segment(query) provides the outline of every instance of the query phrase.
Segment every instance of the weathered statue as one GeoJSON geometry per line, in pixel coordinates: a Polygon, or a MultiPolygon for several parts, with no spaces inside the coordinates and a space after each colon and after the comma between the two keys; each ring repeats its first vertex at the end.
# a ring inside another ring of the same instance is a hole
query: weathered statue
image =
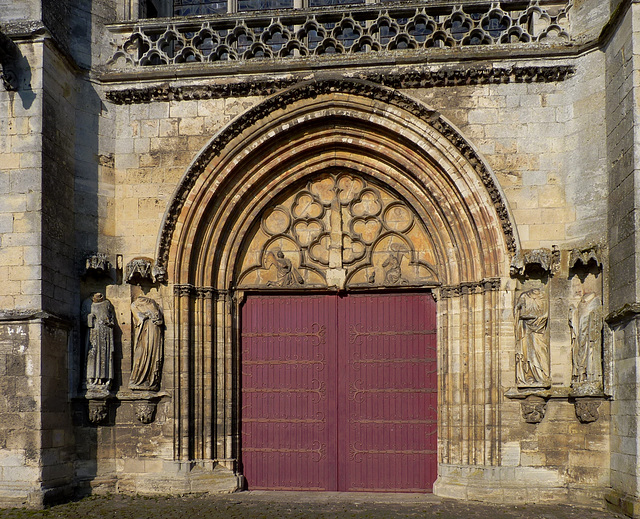
{"type": "Polygon", "coordinates": [[[303,284],[304,282],[302,277],[289,259],[285,257],[282,251],[278,249],[275,255],[271,252],[267,253],[268,268],[272,265],[276,265],[277,277],[276,282],[270,282],[267,284],[282,287],[303,284]]]}
{"type": "Polygon", "coordinates": [[[583,294],[577,305],[571,305],[569,312],[569,324],[571,331],[572,363],[572,387],[589,386],[594,390],[601,389],[602,379],[602,329],[603,325],[602,304],[600,299],[594,292],[583,294]]]}
{"type": "Polygon", "coordinates": [[[516,350],[516,382],[518,387],[548,387],[550,383],[550,366],[549,347],[547,338],[548,306],[545,295],[541,290],[536,288],[521,293],[517,300],[514,310],[515,322],[516,350]]]}
{"type": "Polygon", "coordinates": [[[111,302],[106,299],[102,293],[96,293],[82,304],[82,313],[83,319],[87,326],[86,341],[85,340],[86,366],[85,381],[87,389],[94,389],[108,391],[114,378],[113,358],[114,354],[114,339],[115,313],[111,302]]]}
{"type": "Polygon", "coordinates": [[[141,295],[131,304],[131,308],[135,330],[133,358],[129,387],[133,390],[144,390],[157,391],[159,387],[163,360],[163,314],[157,303],[152,299],[141,295]]]}
{"type": "Polygon", "coordinates": [[[390,253],[386,260],[383,262],[382,266],[385,270],[385,274],[384,285],[397,285],[403,283],[401,268],[402,253],[399,252],[394,253],[390,253]]]}

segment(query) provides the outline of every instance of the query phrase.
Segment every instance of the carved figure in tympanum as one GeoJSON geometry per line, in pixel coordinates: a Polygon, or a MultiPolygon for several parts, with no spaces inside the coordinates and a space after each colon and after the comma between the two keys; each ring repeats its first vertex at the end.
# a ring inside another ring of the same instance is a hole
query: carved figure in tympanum
{"type": "Polygon", "coordinates": [[[268,268],[273,265],[275,266],[277,273],[277,277],[275,282],[267,282],[268,286],[288,287],[296,285],[300,285],[304,283],[303,279],[296,268],[292,264],[291,260],[285,257],[283,252],[278,249],[275,254],[269,251],[267,253],[267,262],[266,264],[268,268]]]}
{"type": "Polygon", "coordinates": [[[361,176],[345,172],[335,172],[315,177],[300,189],[289,193],[266,211],[244,254],[239,286],[297,287],[303,284],[308,287],[334,285],[343,286],[372,285],[393,286],[402,284],[421,285],[438,282],[433,265],[435,258],[434,247],[423,225],[408,205],[395,194],[361,176]]]}
{"type": "Polygon", "coordinates": [[[406,280],[402,276],[402,260],[407,251],[401,249],[397,249],[390,253],[386,260],[381,264],[385,271],[384,285],[389,286],[406,284],[406,280]]]}

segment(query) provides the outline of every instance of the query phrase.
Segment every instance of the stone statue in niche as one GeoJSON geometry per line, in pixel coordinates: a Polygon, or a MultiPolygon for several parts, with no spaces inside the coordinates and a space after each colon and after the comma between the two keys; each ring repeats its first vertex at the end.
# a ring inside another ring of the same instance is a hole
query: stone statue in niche
{"type": "Polygon", "coordinates": [[[572,372],[572,380],[571,384],[574,394],[594,394],[602,392],[602,329],[603,325],[602,302],[596,293],[590,292],[583,293],[581,285],[577,292],[580,297],[579,303],[570,306],[569,313],[569,324],[571,332],[572,372]]]}
{"type": "Polygon", "coordinates": [[[545,294],[539,287],[522,292],[519,296],[514,309],[516,345],[516,383],[519,388],[550,387],[550,365],[549,346],[547,336],[548,312],[548,305],[545,294]]]}
{"type": "Polygon", "coordinates": [[[285,257],[283,252],[278,249],[275,254],[269,250],[266,254],[266,267],[269,268],[273,265],[275,265],[277,273],[277,278],[275,282],[269,282],[268,285],[271,286],[286,287],[304,284],[304,281],[302,277],[289,259],[285,257]]]}
{"type": "Polygon", "coordinates": [[[114,337],[115,315],[114,309],[110,301],[106,299],[102,293],[95,293],[82,304],[82,314],[83,320],[87,327],[85,346],[86,362],[85,379],[86,389],[108,392],[111,386],[114,376],[113,358],[114,354],[114,337]]]}
{"type": "Polygon", "coordinates": [[[163,360],[163,329],[164,323],[162,311],[156,301],[146,296],[139,296],[131,305],[135,333],[132,368],[129,385],[129,389],[136,390],[158,391],[159,387],[163,360]]]}

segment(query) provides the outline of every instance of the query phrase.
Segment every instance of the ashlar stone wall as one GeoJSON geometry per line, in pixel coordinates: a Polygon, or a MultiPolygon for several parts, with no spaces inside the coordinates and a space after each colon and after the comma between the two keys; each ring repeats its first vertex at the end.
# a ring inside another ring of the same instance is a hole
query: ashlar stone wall
{"type": "MultiPolygon", "coordinates": [[[[496,175],[508,201],[523,250],[556,247],[564,251],[563,266],[550,285],[552,304],[550,331],[553,388],[569,388],[571,367],[568,307],[571,301],[568,254],[572,248],[603,243],[607,225],[606,130],[600,122],[604,112],[604,54],[596,49],[578,58],[567,59],[562,63],[575,67],[575,73],[563,81],[407,89],[405,93],[443,114],[478,149],[496,175]]],[[[148,103],[116,104],[105,102],[115,122],[113,149],[100,151],[113,157],[113,210],[101,225],[114,230],[108,254],[123,254],[123,265],[135,257],[154,257],[162,217],[178,183],[205,144],[232,119],[265,100],[264,96],[158,101],[148,103]]],[[[550,400],[545,420],[536,426],[523,421],[520,402],[504,398],[501,410],[500,468],[475,471],[475,480],[459,473],[454,460],[441,473],[450,481],[458,477],[470,488],[468,496],[487,496],[486,489],[497,478],[507,490],[495,492],[496,501],[523,494],[521,488],[531,487],[529,499],[542,488],[547,488],[550,496],[559,491],[587,500],[608,484],[608,449],[608,403],[599,407],[600,419],[592,424],[581,424],[576,418],[574,405],[565,397],[550,400]]],[[[502,298],[501,361],[501,385],[503,393],[515,385],[515,346],[513,336],[513,291],[519,288],[518,279],[505,279],[502,298]]],[[[106,289],[122,320],[122,355],[123,383],[131,360],[127,316],[133,292],[125,286],[106,289]]],[[[162,288],[157,294],[168,317],[172,309],[172,294],[162,288]]],[[[140,459],[134,442],[121,447],[124,458],[140,459]]],[[[105,450],[96,463],[107,473],[111,463],[105,450]]],[[[151,458],[172,443],[169,434],[160,441],[166,447],[145,451],[151,458]]],[[[521,60],[508,65],[526,66],[540,63],[521,60]]],[[[173,333],[170,317],[166,336],[169,341],[173,333]]],[[[184,80],[171,86],[198,84],[184,80]]],[[[131,465],[127,463],[118,469],[124,474],[131,465]]],[[[167,424],[175,418],[168,407],[167,424]]],[[[113,89],[133,86],[126,84],[106,87],[113,89]]],[[[505,67],[505,62],[494,62],[495,67],[505,67]]],[[[165,377],[166,389],[171,385],[170,377],[165,377]]],[[[174,360],[168,350],[168,363],[174,360]]]]}

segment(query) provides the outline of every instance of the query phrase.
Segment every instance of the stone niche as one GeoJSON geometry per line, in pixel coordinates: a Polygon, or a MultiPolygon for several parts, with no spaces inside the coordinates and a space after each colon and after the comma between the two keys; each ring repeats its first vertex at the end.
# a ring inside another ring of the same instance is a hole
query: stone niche
{"type": "Polygon", "coordinates": [[[601,253],[598,247],[591,246],[586,248],[560,251],[543,249],[520,252],[513,260],[511,273],[517,280],[514,311],[516,349],[515,368],[515,386],[506,392],[506,397],[521,401],[523,419],[529,423],[539,423],[544,418],[548,401],[557,399],[574,404],[576,418],[583,423],[591,423],[599,418],[598,408],[605,398],[604,375],[605,355],[603,338],[602,271],[601,253]]]}
{"type": "Polygon", "coordinates": [[[361,289],[379,287],[399,287],[432,286],[438,283],[434,266],[436,261],[433,244],[423,225],[409,206],[387,188],[383,188],[363,177],[335,170],[289,192],[264,214],[244,255],[238,285],[240,289],[272,287],[289,289],[314,288],[361,289]]]}

